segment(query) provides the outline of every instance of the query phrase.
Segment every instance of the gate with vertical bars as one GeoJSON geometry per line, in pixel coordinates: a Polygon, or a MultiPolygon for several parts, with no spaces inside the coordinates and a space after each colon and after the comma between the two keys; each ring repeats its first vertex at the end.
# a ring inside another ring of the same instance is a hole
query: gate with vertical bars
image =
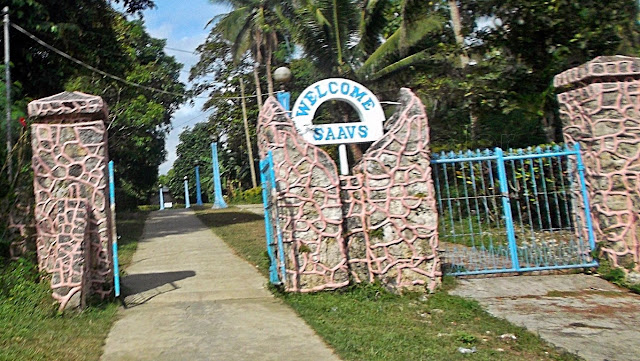
{"type": "Polygon", "coordinates": [[[573,150],[558,145],[505,151],[501,149],[432,154],[432,167],[438,205],[440,248],[444,274],[457,275],[471,275],[590,267],[598,265],[591,254],[595,246],[580,150],[577,144],[573,150]]]}
{"type": "Polygon", "coordinates": [[[271,284],[280,284],[284,282],[286,276],[284,256],[284,250],[282,234],[279,221],[277,205],[277,193],[272,153],[269,151],[266,157],[260,161],[260,172],[264,210],[267,248],[267,252],[270,260],[269,276],[271,284]]]}

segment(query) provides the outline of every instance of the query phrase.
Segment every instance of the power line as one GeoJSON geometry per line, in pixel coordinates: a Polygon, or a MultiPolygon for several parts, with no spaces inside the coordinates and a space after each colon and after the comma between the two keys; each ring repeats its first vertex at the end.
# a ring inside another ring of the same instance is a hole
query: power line
{"type": "Polygon", "coordinates": [[[159,92],[164,94],[177,96],[182,98],[186,95],[154,88],[129,81],[118,76],[114,75],[108,73],[83,62],[48,44],[18,25],[12,23],[11,26],[36,42],[50,50],[67,59],[92,71],[115,80],[122,82],[128,85],[152,91],[159,92]]]}
{"type": "Polygon", "coordinates": [[[191,51],[180,49],[169,47],[165,46],[164,49],[180,52],[192,54],[196,54],[196,52],[195,50],[191,51]]]}
{"type": "Polygon", "coordinates": [[[174,126],[175,130],[176,129],[193,121],[198,119],[202,117],[211,115],[211,113],[204,113],[202,114],[201,114],[188,120],[184,121],[179,124],[174,126]]]}
{"type": "MultiPolygon", "coordinates": [[[[18,25],[11,22],[11,26],[42,46],[73,62],[94,72],[104,76],[131,86],[147,90],[180,97],[184,97],[187,95],[155,88],[129,81],[120,77],[106,72],[83,62],[45,42],[18,25]]],[[[210,99],[242,99],[242,96],[227,97],[223,96],[214,97],[198,96],[194,96],[191,98],[210,99]]],[[[250,98],[257,97],[257,95],[252,95],[246,96],[243,98],[250,98]]]]}

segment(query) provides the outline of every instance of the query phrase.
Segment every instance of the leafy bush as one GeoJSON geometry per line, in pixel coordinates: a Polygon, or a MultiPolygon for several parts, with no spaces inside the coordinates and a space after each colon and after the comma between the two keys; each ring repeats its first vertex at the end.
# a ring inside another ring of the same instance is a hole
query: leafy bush
{"type": "Polygon", "coordinates": [[[229,202],[233,204],[259,204],[263,202],[262,195],[262,189],[259,185],[258,187],[242,191],[238,191],[231,194],[230,197],[229,202]]]}
{"type": "Polygon", "coordinates": [[[29,259],[21,258],[20,259],[2,264],[0,271],[0,308],[10,307],[29,308],[33,313],[45,314],[54,312],[54,307],[50,295],[50,288],[46,281],[46,278],[42,278],[35,263],[29,259]]]}

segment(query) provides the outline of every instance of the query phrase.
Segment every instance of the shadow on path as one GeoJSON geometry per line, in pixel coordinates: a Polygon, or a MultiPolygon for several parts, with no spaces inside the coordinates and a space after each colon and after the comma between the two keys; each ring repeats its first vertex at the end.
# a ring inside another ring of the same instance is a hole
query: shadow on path
{"type": "Polygon", "coordinates": [[[128,308],[137,306],[143,304],[158,295],[178,289],[174,282],[196,276],[196,271],[186,271],[164,272],[140,274],[135,274],[124,277],[122,281],[122,298],[124,306],[128,308]]]}
{"type": "MultiPolygon", "coordinates": [[[[198,215],[204,219],[208,220],[211,219],[215,219],[216,226],[224,226],[228,225],[248,222],[252,222],[258,220],[263,220],[265,216],[263,216],[248,212],[226,212],[224,213],[208,213],[198,215]]],[[[213,222],[204,222],[209,224],[213,222]]]]}

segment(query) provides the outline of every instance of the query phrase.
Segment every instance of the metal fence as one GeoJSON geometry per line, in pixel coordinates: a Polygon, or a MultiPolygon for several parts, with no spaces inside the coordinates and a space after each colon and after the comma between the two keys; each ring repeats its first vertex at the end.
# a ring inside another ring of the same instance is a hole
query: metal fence
{"type": "Polygon", "coordinates": [[[433,154],[432,163],[439,215],[439,234],[444,272],[453,275],[464,275],[587,267],[598,265],[590,255],[595,246],[579,148],[569,149],[559,145],[533,148],[512,150],[505,152],[501,149],[433,154]]]}
{"type": "Polygon", "coordinates": [[[277,194],[272,153],[269,151],[266,158],[260,161],[260,172],[264,210],[266,235],[267,251],[270,261],[269,276],[271,284],[280,284],[284,282],[286,276],[284,256],[284,249],[278,214],[278,209],[276,205],[277,199],[277,194]]]}

